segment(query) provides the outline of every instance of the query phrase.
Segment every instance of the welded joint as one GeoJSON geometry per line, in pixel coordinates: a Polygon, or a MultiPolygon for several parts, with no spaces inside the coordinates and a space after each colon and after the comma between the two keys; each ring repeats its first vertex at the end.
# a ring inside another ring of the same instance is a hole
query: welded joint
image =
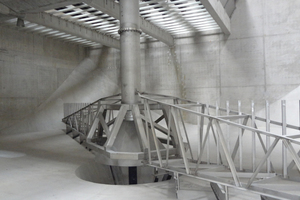
{"type": "Polygon", "coordinates": [[[124,32],[136,32],[140,34],[142,34],[142,30],[141,29],[131,28],[121,28],[123,29],[119,29],[118,32],[120,35],[124,32]]]}

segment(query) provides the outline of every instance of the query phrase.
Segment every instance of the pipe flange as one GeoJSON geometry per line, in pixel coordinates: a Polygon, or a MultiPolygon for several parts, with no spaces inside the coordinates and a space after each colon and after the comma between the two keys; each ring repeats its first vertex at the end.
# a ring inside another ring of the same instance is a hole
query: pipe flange
{"type": "Polygon", "coordinates": [[[119,29],[118,32],[120,34],[124,32],[139,32],[137,33],[142,34],[142,30],[141,29],[131,28],[122,28],[124,29],[119,29]]]}

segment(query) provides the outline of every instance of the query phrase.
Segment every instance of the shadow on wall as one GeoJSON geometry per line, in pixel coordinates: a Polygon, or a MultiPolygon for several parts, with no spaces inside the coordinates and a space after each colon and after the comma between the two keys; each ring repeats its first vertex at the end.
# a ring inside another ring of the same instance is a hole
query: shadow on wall
{"type": "Polygon", "coordinates": [[[63,104],[66,103],[93,102],[102,97],[108,96],[119,92],[119,70],[118,59],[115,58],[115,54],[119,54],[118,51],[115,51],[107,47],[103,47],[100,49],[91,50],[89,56],[80,63],[63,83],[44,103],[40,105],[36,111],[21,122],[1,131],[1,133],[15,133],[59,129],[63,129],[65,125],[60,121],[63,117],[63,104]],[[111,68],[110,58],[113,57],[114,62],[111,68]]]}

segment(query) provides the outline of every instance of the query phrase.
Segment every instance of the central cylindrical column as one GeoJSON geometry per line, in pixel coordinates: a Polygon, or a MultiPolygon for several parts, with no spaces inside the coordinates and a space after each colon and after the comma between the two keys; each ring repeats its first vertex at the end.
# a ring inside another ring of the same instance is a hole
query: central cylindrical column
{"type": "Polygon", "coordinates": [[[137,96],[135,91],[140,88],[140,36],[139,13],[139,0],[120,0],[120,29],[119,31],[120,35],[121,57],[120,55],[121,73],[121,89],[122,103],[127,104],[137,104],[137,96]]]}

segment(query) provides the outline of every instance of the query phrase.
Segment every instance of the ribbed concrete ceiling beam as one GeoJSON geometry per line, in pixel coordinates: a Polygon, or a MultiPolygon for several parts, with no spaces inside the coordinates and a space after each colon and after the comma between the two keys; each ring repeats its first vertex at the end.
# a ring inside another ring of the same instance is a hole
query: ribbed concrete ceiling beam
{"type": "Polygon", "coordinates": [[[224,34],[229,35],[231,31],[230,26],[230,19],[228,15],[221,2],[216,0],[200,0],[202,4],[210,14],[212,17],[220,27],[224,34]]]}
{"type": "MultiPolygon", "coordinates": [[[[172,35],[163,29],[162,29],[150,22],[140,17],[140,27],[143,32],[155,38],[168,45],[169,46],[173,46],[174,44],[174,39],[172,35]]],[[[109,15],[117,19],[120,19],[119,12],[119,4],[116,3],[112,0],[89,0],[84,2],[87,3],[87,4],[103,12],[104,13],[109,15]]]]}
{"type": "MultiPolygon", "coordinates": [[[[55,8],[69,5],[77,3],[82,1],[74,0],[38,0],[40,1],[32,0],[26,0],[28,1],[20,0],[13,0],[15,1],[7,0],[0,0],[0,3],[2,3],[14,11],[20,13],[39,12],[55,8]]],[[[174,46],[174,40],[172,35],[163,29],[162,29],[150,22],[140,17],[140,27],[143,32],[161,41],[169,46],[174,46]]],[[[120,19],[119,14],[119,4],[111,0],[85,0],[84,2],[89,5],[119,20],[120,19]]]]}
{"type": "Polygon", "coordinates": [[[27,21],[41,25],[66,33],[85,39],[102,44],[109,47],[120,49],[120,41],[111,37],[100,33],[96,31],[76,24],[60,18],[46,13],[39,13],[37,14],[26,14],[25,19],[27,21]]]}
{"type": "Polygon", "coordinates": [[[36,12],[40,12],[51,9],[55,8],[69,5],[80,2],[81,1],[75,0],[25,0],[0,0],[0,4],[1,3],[9,8],[13,11],[17,13],[26,13],[30,12],[32,13],[36,12]]]}

